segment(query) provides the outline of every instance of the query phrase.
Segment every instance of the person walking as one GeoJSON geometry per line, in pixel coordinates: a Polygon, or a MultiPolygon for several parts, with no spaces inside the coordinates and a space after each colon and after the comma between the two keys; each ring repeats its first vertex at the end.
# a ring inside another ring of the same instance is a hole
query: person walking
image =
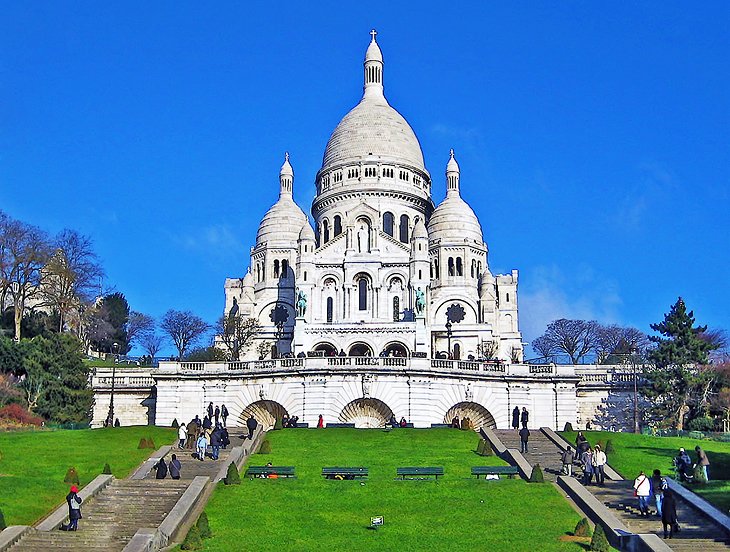
{"type": "Polygon", "coordinates": [[[171,459],[168,466],[168,470],[170,475],[173,480],[179,480],[181,475],[181,465],[180,461],[177,457],[176,454],[172,454],[171,459]]]}
{"type": "MultiPolygon", "coordinates": [[[[324,423],[323,416],[321,413],[318,417],[317,428],[322,429],[320,428],[324,428],[324,423]]],[[[391,418],[391,424],[394,428],[396,423],[394,415],[392,415],[391,418]]]]}
{"type": "Polygon", "coordinates": [[[216,425],[215,429],[211,432],[211,438],[210,442],[212,450],[212,460],[218,460],[220,448],[222,444],[221,434],[221,430],[220,425],[216,425]]]}
{"type": "Polygon", "coordinates": [[[226,427],[226,421],[229,414],[227,407],[223,404],[222,403],[220,412],[223,426],[226,427]]]}
{"type": "Polygon", "coordinates": [[[81,506],[82,500],[78,495],[78,487],[74,484],[65,498],[69,509],[69,523],[67,527],[67,531],[76,531],[78,527],[78,520],[82,518],[81,511],[81,506]]]}
{"type": "Polygon", "coordinates": [[[512,412],[512,427],[514,430],[518,430],[519,428],[520,414],[520,410],[518,406],[515,406],[515,407],[512,412]]]}
{"type": "Polygon", "coordinates": [[[255,431],[258,425],[258,423],[252,413],[247,420],[246,424],[249,431],[248,439],[252,439],[253,437],[254,431],[255,431]]]}
{"type": "Polygon", "coordinates": [[[580,430],[577,435],[575,440],[576,450],[576,454],[579,458],[588,448],[589,444],[587,439],[580,430]]]}
{"type": "Polygon", "coordinates": [[[593,471],[596,479],[596,483],[600,486],[604,486],[605,480],[604,466],[607,462],[607,458],[605,453],[601,449],[600,445],[595,445],[595,446],[592,458],[593,471]]]}
{"type": "Polygon", "coordinates": [[[178,437],[179,441],[178,445],[178,449],[182,450],[186,444],[187,436],[187,427],[185,423],[184,423],[179,426],[178,431],[178,437]]]}
{"type": "Polygon", "coordinates": [[[572,470],[574,455],[572,448],[568,446],[561,456],[562,468],[562,473],[568,476],[572,476],[572,470]]]}
{"type": "Polygon", "coordinates": [[[215,425],[218,426],[220,422],[219,423],[220,413],[220,408],[217,406],[216,405],[214,412],[215,425]]]}
{"type": "Polygon", "coordinates": [[[665,478],[661,476],[661,470],[655,469],[651,478],[652,490],[654,496],[657,514],[660,518],[662,515],[662,503],[664,490],[668,489],[668,485],[665,478]]]}
{"type": "Polygon", "coordinates": [[[691,481],[692,477],[691,469],[692,465],[691,459],[684,448],[680,448],[678,455],[674,460],[674,465],[679,478],[680,482],[691,481]]]}
{"type": "Polygon", "coordinates": [[[710,464],[707,456],[704,450],[700,446],[696,446],[695,451],[697,455],[697,461],[695,466],[700,466],[705,477],[705,481],[709,482],[709,476],[708,469],[710,464]]]}
{"type": "Polygon", "coordinates": [[[662,508],[662,521],[664,533],[664,538],[673,538],[674,531],[679,531],[679,526],[677,516],[675,495],[671,489],[665,489],[663,497],[662,508]]]}
{"type": "Polygon", "coordinates": [[[204,461],[205,454],[207,449],[208,443],[205,433],[201,433],[198,438],[196,444],[196,452],[200,461],[204,461]]]}
{"type": "Polygon", "coordinates": [[[207,414],[209,419],[212,419],[214,414],[214,407],[212,402],[210,402],[207,408],[207,414]]]}
{"type": "Polygon", "coordinates": [[[154,467],[156,470],[155,479],[165,479],[168,473],[167,465],[164,456],[157,461],[154,467]]]}
{"type": "Polygon", "coordinates": [[[651,481],[642,470],[634,481],[633,488],[638,499],[640,515],[645,517],[649,516],[649,502],[652,492],[651,481]]]}
{"type": "Polygon", "coordinates": [[[523,407],[521,414],[521,418],[520,420],[524,428],[525,427],[526,427],[528,423],[529,418],[529,414],[526,408],[527,407],[523,407]]]}
{"type": "Polygon", "coordinates": [[[593,469],[592,459],[593,451],[589,446],[583,453],[580,458],[582,463],[583,471],[583,485],[586,486],[590,485],[593,477],[594,470],[593,469]]]}
{"type": "Polygon", "coordinates": [[[528,443],[530,432],[528,428],[525,426],[519,430],[519,433],[521,445],[521,453],[528,453],[528,443]]]}

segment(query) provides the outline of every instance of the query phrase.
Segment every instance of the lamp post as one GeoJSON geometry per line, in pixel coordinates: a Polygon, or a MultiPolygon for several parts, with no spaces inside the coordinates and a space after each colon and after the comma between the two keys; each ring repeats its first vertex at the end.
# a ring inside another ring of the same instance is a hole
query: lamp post
{"type": "Polygon", "coordinates": [[[634,433],[640,433],[639,421],[638,412],[638,393],[637,370],[636,361],[634,355],[635,349],[630,350],[630,358],[632,366],[633,380],[634,389],[633,391],[634,395],[633,414],[634,429],[634,433]]]}
{"type": "Polygon", "coordinates": [[[451,359],[452,357],[451,345],[452,327],[453,325],[450,319],[447,318],[447,321],[445,325],[447,332],[448,354],[448,358],[451,359]]]}
{"type": "Polygon", "coordinates": [[[118,343],[114,342],[112,346],[112,350],[114,355],[112,370],[112,377],[110,397],[110,402],[108,414],[104,424],[106,428],[107,427],[114,427],[114,404],[115,384],[116,358],[116,351],[118,351],[119,345],[118,343]]]}

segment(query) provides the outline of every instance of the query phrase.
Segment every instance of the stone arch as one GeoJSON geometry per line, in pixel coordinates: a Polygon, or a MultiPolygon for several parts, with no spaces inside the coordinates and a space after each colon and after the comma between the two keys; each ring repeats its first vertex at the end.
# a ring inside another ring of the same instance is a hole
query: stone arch
{"type": "Polygon", "coordinates": [[[385,345],[383,349],[387,356],[409,357],[409,351],[407,346],[401,342],[397,341],[392,341],[385,345]]]}
{"type": "Polygon", "coordinates": [[[348,356],[373,356],[373,348],[369,344],[362,342],[358,341],[353,343],[349,345],[348,350],[348,356]]]}
{"type": "Polygon", "coordinates": [[[393,412],[389,406],[381,400],[373,398],[360,398],[352,401],[345,406],[339,416],[339,421],[343,423],[354,423],[356,428],[383,428],[393,415],[393,412]]]}
{"type": "Polygon", "coordinates": [[[496,428],[496,422],[493,416],[485,407],[478,403],[468,401],[464,401],[456,404],[447,411],[444,417],[444,423],[450,424],[457,415],[461,421],[466,417],[470,418],[475,431],[481,427],[496,428]]]}
{"type": "Polygon", "coordinates": [[[335,355],[339,352],[336,346],[329,342],[320,342],[313,347],[313,351],[324,351],[325,356],[332,356],[333,353],[335,355]]]}
{"type": "Polygon", "coordinates": [[[277,419],[281,419],[283,415],[287,414],[286,408],[278,402],[270,400],[259,400],[249,405],[241,412],[240,419],[240,426],[245,428],[247,420],[251,414],[262,425],[264,430],[269,430],[273,428],[277,419]]]}

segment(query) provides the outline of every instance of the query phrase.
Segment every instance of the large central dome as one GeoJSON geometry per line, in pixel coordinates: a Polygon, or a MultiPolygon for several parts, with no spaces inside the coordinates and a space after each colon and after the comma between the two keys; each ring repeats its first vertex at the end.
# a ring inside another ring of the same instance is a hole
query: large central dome
{"type": "Polygon", "coordinates": [[[363,99],[338,123],[327,144],[323,159],[322,170],[346,163],[356,162],[371,156],[426,171],[420,144],[414,132],[404,117],[389,105],[383,93],[383,63],[382,54],[373,34],[365,59],[365,82],[363,99]]]}

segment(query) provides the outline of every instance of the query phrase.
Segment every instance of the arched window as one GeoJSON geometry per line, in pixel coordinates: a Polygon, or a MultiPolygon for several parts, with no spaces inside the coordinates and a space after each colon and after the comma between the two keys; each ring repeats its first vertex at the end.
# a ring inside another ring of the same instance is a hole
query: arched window
{"type": "Polygon", "coordinates": [[[303,275],[303,279],[306,283],[307,279],[307,271],[304,271],[303,275]]]}
{"type": "Polygon", "coordinates": [[[335,237],[341,234],[342,232],[342,226],[341,219],[340,215],[336,215],[334,218],[334,232],[333,236],[335,237]]]}
{"type": "Polygon", "coordinates": [[[462,258],[457,256],[456,261],[456,272],[457,276],[463,276],[463,271],[462,258]]]}
{"type": "Polygon", "coordinates": [[[402,243],[408,243],[409,239],[409,217],[405,214],[400,217],[399,238],[402,243]]]}
{"type": "Polygon", "coordinates": [[[509,293],[506,293],[506,302],[509,302],[510,301],[510,297],[509,293]]]}
{"type": "Polygon", "coordinates": [[[288,275],[288,261],[286,260],[282,260],[281,263],[281,278],[286,278],[288,275]]]}
{"type": "Polygon", "coordinates": [[[439,266],[439,262],[437,258],[435,259],[434,260],[434,270],[435,276],[436,278],[440,278],[439,266]]]}
{"type": "Polygon", "coordinates": [[[326,303],[326,319],[327,323],[332,323],[333,321],[333,312],[334,308],[333,307],[334,301],[332,297],[328,297],[326,303]]]}
{"type": "Polygon", "coordinates": [[[461,357],[461,348],[460,344],[456,343],[453,346],[453,353],[452,358],[455,360],[459,360],[461,357]]]}
{"type": "Polygon", "coordinates": [[[256,278],[257,282],[260,282],[261,280],[261,268],[259,263],[257,263],[256,266],[256,278]]]}
{"type": "Polygon", "coordinates": [[[418,274],[419,281],[421,278],[422,280],[422,270],[419,269],[418,274]]]}
{"type": "Polygon", "coordinates": [[[394,296],[396,297],[393,297],[393,321],[399,321],[400,319],[400,299],[398,296],[394,296]]]}
{"type": "Polygon", "coordinates": [[[383,231],[387,234],[392,237],[394,236],[394,217],[392,213],[386,212],[383,216],[383,231]]]}
{"type": "Polygon", "coordinates": [[[434,263],[431,263],[430,266],[430,278],[433,279],[434,277],[434,263]]]}
{"type": "Polygon", "coordinates": [[[454,258],[449,256],[448,261],[448,275],[451,276],[455,276],[454,258]]]}
{"type": "Polygon", "coordinates": [[[327,220],[324,220],[323,225],[323,240],[326,244],[329,240],[329,224],[327,220]]]}
{"type": "Polygon", "coordinates": [[[279,260],[274,260],[273,268],[273,272],[274,278],[278,278],[280,274],[279,260]]]}
{"type": "Polygon", "coordinates": [[[358,282],[358,308],[361,312],[367,310],[368,288],[367,290],[368,283],[366,278],[360,278],[358,282]]]}
{"type": "Polygon", "coordinates": [[[471,276],[472,278],[476,277],[475,272],[476,274],[476,261],[474,260],[472,260],[471,267],[471,276]]]}

